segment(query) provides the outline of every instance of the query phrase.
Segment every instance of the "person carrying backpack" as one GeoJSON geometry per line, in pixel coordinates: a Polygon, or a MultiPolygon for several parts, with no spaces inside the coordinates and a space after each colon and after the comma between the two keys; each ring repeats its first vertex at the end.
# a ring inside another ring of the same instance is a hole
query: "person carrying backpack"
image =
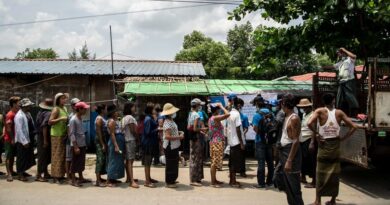
{"type": "Polygon", "coordinates": [[[277,128],[275,118],[270,110],[266,106],[266,101],[258,94],[251,102],[257,109],[256,113],[253,118],[252,123],[255,133],[256,131],[255,146],[256,150],[255,155],[258,161],[257,180],[257,184],[253,187],[258,188],[264,188],[267,186],[272,186],[273,182],[274,164],[272,147],[276,140],[277,128]],[[265,179],[265,164],[267,164],[267,179],[265,179]]]}

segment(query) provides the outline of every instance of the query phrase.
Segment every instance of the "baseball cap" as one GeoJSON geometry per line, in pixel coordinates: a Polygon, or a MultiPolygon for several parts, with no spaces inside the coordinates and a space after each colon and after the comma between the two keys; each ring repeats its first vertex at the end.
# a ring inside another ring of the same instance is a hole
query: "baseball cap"
{"type": "Polygon", "coordinates": [[[205,105],[205,102],[201,101],[199,98],[195,98],[191,101],[191,105],[195,105],[200,104],[201,105],[205,105]]]}
{"type": "Polygon", "coordinates": [[[91,107],[86,103],[81,101],[77,103],[76,102],[75,107],[81,109],[79,108],[83,109],[87,109],[91,107]]]}
{"type": "Polygon", "coordinates": [[[72,106],[73,105],[74,105],[81,101],[81,100],[77,98],[73,98],[73,100],[72,98],[70,102],[72,106]]]}
{"type": "Polygon", "coordinates": [[[35,104],[29,100],[31,99],[27,98],[23,98],[20,102],[20,106],[23,107],[31,106],[35,104]]]}
{"type": "Polygon", "coordinates": [[[230,93],[227,97],[227,99],[231,100],[238,97],[237,96],[235,93],[230,93]]]}

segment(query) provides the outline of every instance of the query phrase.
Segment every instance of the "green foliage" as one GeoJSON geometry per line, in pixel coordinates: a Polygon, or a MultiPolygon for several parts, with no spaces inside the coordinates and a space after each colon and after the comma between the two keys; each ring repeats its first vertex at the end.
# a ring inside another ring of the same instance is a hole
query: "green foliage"
{"type": "Polygon", "coordinates": [[[96,59],[96,55],[95,53],[92,57],[91,55],[88,48],[86,41],[80,50],[79,48],[79,55],[77,54],[76,49],[73,49],[73,51],[69,53],[68,54],[68,58],[71,60],[89,60],[96,59]]]}
{"type": "Polygon", "coordinates": [[[26,48],[24,51],[20,52],[18,52],[15,58],[18,59],[54,59],[59,57],[58,55],[52,48],[44,49],[39,48],[30,50],[30,48],[26,48]]]}
{"type": "Polygon", "coordinates": [[[231,59],[232,57],[232,62],[233,66],[244,68],[248,67],[249,66],[250,60],[251,55],[254,49],[253,40],[253,30],[252,26],[250,22],[247,22],[247,23],[239,26],[235,25],[234,29],[229,30],[227,36],[227,44],[232,54],[231,59]]]}
{"type": "MultiPolygon", "coordinates": [[[[283,33],[266,51],[270,53],[273,48],[274,53],[279,52],[285,56],[291,53],[299,53],[308,52],[313,48],[320,53],[325,53],[332,58],[336,58],[335,51],[341,47],[345,47],[355,53],[359,57],[363,59],[372,56],[389,56],[390,52],[388,48],[390,41],[390,1],[386,0],[325,0],[321,1],[307,0],[244,0],[242,4],[239,6],[230,14],[229,19],[234,19],[239,20],[247,14],[259,10],[263,11],[262,16],[283,24],[287,24],[294,20],[301,18],[304,23],[279,30],[283,33]]],[[[256,48],[260,53],[265,47],[256,48]]]]}
{"type": "Polygon", "coordinates": [[[226,45],[220,42],[216,42],[211,39],[206,37],[201,33],[195,30],[194,32],[186,36],[184,42],[186,49],[181,50],[175,57],[175,60],[180,61],[200,61],[204,65],[207,75],[212,78],[224,78],[228,77],[228,73],[226,71],[231,65],[229,49],[226,45]],[[198,36],[203,36],[203,40],[199,40],[198,36]]]}
{"type": "Polygon", "coordinates": [[[184,36],[183,48],[185,49],[189,49],[193,47],[195,47],[203,43],[207,42],[211,42],[213,41],[211,38],[207,37],[202,33],[198,31],[195,30],[190,34],[184,36]]]}
{"type": "Polygon", "coordinates": [[[68,58],[71,60],[77,60],[78,58],[77,54],[76,49],[73,49],[73,51],[69,53],[68,54],[68,58]]]}

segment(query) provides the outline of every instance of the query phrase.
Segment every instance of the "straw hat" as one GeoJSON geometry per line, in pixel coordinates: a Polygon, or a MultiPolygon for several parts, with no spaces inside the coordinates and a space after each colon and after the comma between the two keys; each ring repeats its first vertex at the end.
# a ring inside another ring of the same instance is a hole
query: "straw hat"
{"type": "Polygon", "coordinates": [[[58,106],[57,103],[58,99],[63,96],[66,96],[68,99],[69,95],[66,93],[57,93],[54,98],[54,106],[58,106]]]}
{"type": "Polygon", "coordinates": [[[179,111],[181,109],[177,108],[170,103],[166,103],[163,107],[163,113],[162,111],[161,115],[171,115],[179,111]]]}
{"type": "Polygon", "coordinates": [[[312,106],[312,103],[308,100],[310,99],[304,98],[302,99],[301,99],[298,105],[295,106],[300,107],[308,107],[312,106]]]}
{"type": "Polygon", "coordinates": [[[53,100],[50,98],[45,99],[43,102],[42,101],[39,105],[39,106],[41,109],[48,110],[52,110],[53,108],[53,100]]]}

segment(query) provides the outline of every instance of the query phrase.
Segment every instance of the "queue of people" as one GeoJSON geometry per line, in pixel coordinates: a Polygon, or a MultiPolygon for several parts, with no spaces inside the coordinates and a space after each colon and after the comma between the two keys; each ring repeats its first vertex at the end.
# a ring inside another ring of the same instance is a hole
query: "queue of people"
{"type": "MultiPolygon", "coordinates": [[[[247,118],[242,111],[245,102],[232,93],[228,97],[228,104],[225,108],[221,102],[209,103],[210,118],[205,119],[202,113],[202,107],[206,103],[197,98],[191,101],[191,109],[188,114],[186,130],[179,130],[175,121],[179,108],[168,102],[162,107],[150,102],[146,104],[143,118],[136,119],[136,103],[126,102],[122,113],[116,105],[96,105],[95,131],[96,159],[95,169],[96,179],[95,185],[99,187],[115,187],[126,174],[126,183],[133,188],[139,188],[138,180],[134,177],[133,164],[137,157],[138,147],[142,150],[142,160],[145,176],[144,187],[155,188],[158,181],[152,177],[151,169],[154,159],[164,154],[166,188],[176,188],[179,171],[179,163],[182,159],[179,153],[184,137],[190,139],[189,174],[191,186],[203,186],[204,174],[204,147],[208,141],[211,163],[210,170],[212,187],[219,188],[224,182],[217,180],[217,172],[222,166],[225,152],[229,158],[229,185],[238,188],[242,186],[236,179],[237,173],[245,178],[245,135],[250,125],[247,118]],[[103,179],[102,175],[107,175],[107,179],[103,179]]],[[[303,99],[297,104],[293,95],[287,94],[280,100],[268,102],[259,94],[251,102],[256,109],[251,125],[256,133],[255,142],[255,155],[258,163],[256,188],[263,189],[274,186],[286,193],[289,204],[303,204],[301,188],[301,183],[305,183],[307,188],[316,188],[316,204],[321,204],[321,196],[332,196],[330,204],[334,204],[338,195],[340,142],[351,136],[357,127],[341,110],[335,109],[335,96],[328,94],[324,95],[323,100],[326,107],[313,111],[311,102],[307,99],[303,99]],[[345,136],[339,137],[341,120],[345,122],[350,129],[345,136]],[[298,107],[303,115],[301,120],[296,111],[298,107]],[[311,183],[307,183],[306,176],[312,177],[311,183]]],[[[31,108],[34,104],[27,98],[11,97],[9,101],[10,109],[4,118],[0,116],[0,125],[5,126],[2,130],[6,161],[7,181],[12,182],[15,176],[21,181],[27,181],[28,171],[35,163],[34,153],[35,135],[37,135],[37,168],[36,181],[46,182],[51,178],[55,184],[66,181],[77,188],[91,181],[84,178],[87,144],[82,118],[90,108],[88,104],[76,98],[70,100],[72,113],[68,113],[66,106],[69,96],[64,93],[57,93],[53,99],[48,98],[38,105],[40,109],[35,121],[30,113],[31,108]],[[13,169],[16,156],[16,173],[13,169]],[[51,164],[50,173],[47,167],[51,164]]]]}

